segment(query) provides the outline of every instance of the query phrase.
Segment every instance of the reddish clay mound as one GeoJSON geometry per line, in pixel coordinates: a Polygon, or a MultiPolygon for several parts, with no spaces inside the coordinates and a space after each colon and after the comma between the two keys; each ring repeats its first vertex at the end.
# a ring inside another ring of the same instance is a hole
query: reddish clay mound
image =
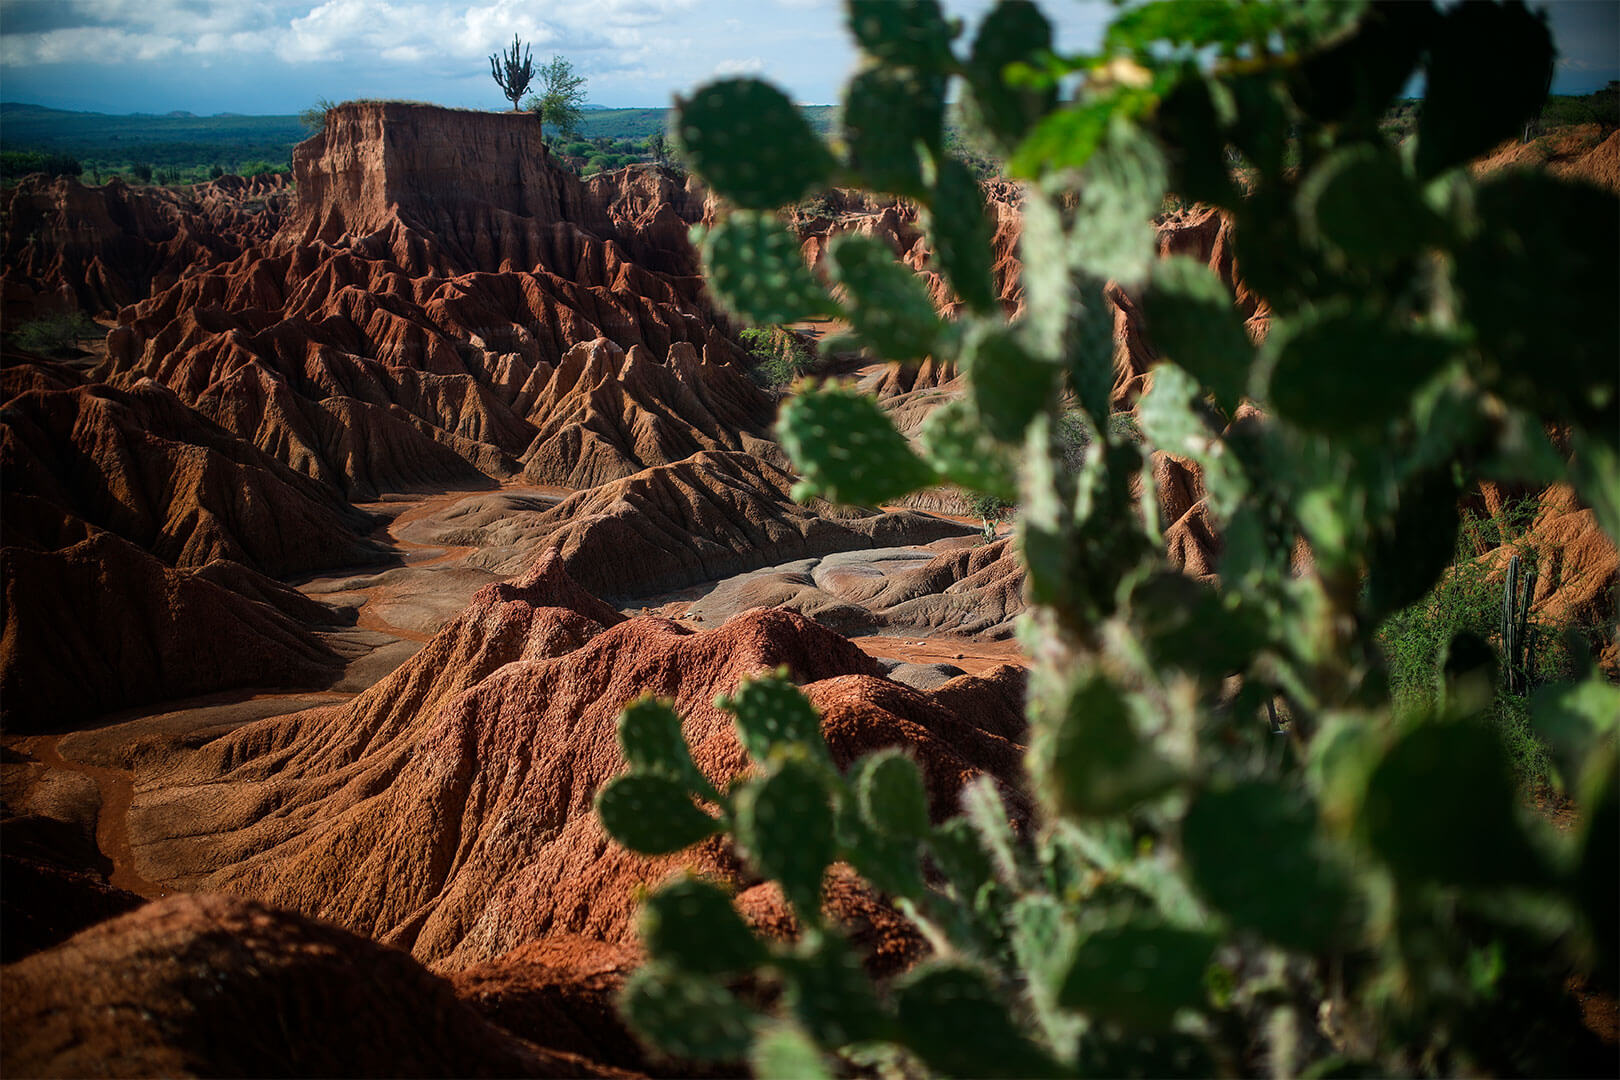
{"type": "Polygon", "coordinates": [[[802,683],[856,675],[809,688],[827,712],[830,743],[840,763],[875,745],[908,745],[934,784],[936,808],[952,806],[962,778],[987,768],[1007,782],[1017,774],[1022,750],[1003,736],[984,732],[917,691],[879,679],[879,666],[847,641],[790,612],[756,611],[708,634],[647,617],[600,630],[601,605],[590,602],[590,614],[546,605],[578,599],[553,556],[526,583],[487,587],[464,614],[394,675],[349,704],[251,724],[179,758],[171,769],[140,772],[129,826],[137,867],[147,879],[185,887],[233,891],[324,917],[454,970],[501,955],[522,943],[563,931],[620,943],[632,939],[635,888],[685,864],[735,881],[737,861],[718,840],[680,856],[648,860],[610,843],[591,809],[595,790],[623,769],[613,729],[622,705],[647,692],[674,698],[700,767],[721,784],[747,766],[730,721],[712,702],[745,675],[786,665],[802,683]]]}
{"type": "Polygon", "coordinates": [[[677,462],[701,450],[748,450],[759,445],[771,418],[771,404],[738,368],[713,362],[683,342],[671,346],[665,364],[639,345],[626,352],[603,338],[572,347],[554,372],[536,368],[517,399],[538,431],[523,457],[525,479],[538,484],[556,484],[582,489],[627,477],[647,467],[677,462]]]}
{"type": "Polygon", "coordinates": [[[793,475],[748,453],[704,451],[676,463],[651,468],[612,483],[576,493],[548,511],[497,524],[489,537],[517,554],[482,558],[500,573],[518,572],[542,549],[558,550],[571,576],[592,593],[604,596],[637,597],[736,574],[784,561],[846,550],[925,542],[973,532],[969,526],[908,511],[888,514],[868,509],[837,507],[818,499],[805,506],[792,500],[793,475]]]}
{"type": "Polygon", "coordinates": [[[426,972],[411,957],[321,923],[232,897],[182,895],[154,902],[5,969],[3,1065],[7,1076],[517,1076],[556,1077],[625,1075],[578,1057],[527,1045],[486,1021],[456,997],[449,983],[426,972]]]}
{"type": "Polygon", "coordinates": [[[215,584],[206,573],[174,569],[117,536],[90,528],[86,537],[54,551],[6,548],[0,574],[4,582],[5,620],[0,645],[0,692],[8,731],[58,730],[104,713],[143,703],[193,696],[236,687],[283,688],[326,685],[341,666],[340,658],[306,628],[276,608],[215,584]]]}
{"type": "Polygon", "coordinates": [[[298,204],[275,240],[125,308],[108,340],[108,378],[122,386],[150,376],[219,423],[292,466],[359,499],[392,489],[514,474],[528,460],[531,476],[594,482],[709,445],[735,447],[738,432],[758,433],[770,417],[767,399],[726,365],[741,363],[744,354],[718,330],[685,229],[703,202],[657,169],[629,170],[585,184],[551,165],[533,117],[395,104],[354,104],[329,111],[325,131],[294,150],[298,204]],[[637,384],[614,396],[600,382],[548,384],[574,344],[599,338],[639,353],[622,374],[637,384]]]}
{"type": "Polygon", "coordinates": [[[40,521],[41,509],[26,512],[16,501],[25,498],[47,502],[61,515],[119,535],[172,566],[191,568],[224,558],[275,576],[382,560],[387,552],[362,536],[373,523],[324,487],[208,421],[160,385],[142,381],[125,393],[103,385],[26,392],[9,399],[0,426],[0,469],[4,470],[8,546],[55,547],[39,530],[60,535],[62,526],[40,521]]]}
{"type": "Polygon", "coordinates": [[[4,318],[9,323],[60,310],[109,314],[204,267],[233,259],[249,246],[266,240],[279,226],[291,197],[284,178],[227,178],[195,186],[188,194],[169,188],[132,188],[116,179],[101,187],[86,187],[73,178],[27,177],[8,192],[0,287],[4,297],[4,318]]]}
{"type": "Polygon", "coordinates": [[[1485,174],[1504,169],[1519,168],[1544,169],[1558,177],[1583,181],[1620,195],[1620,130],[1605,131],[1603,125],[1592,123],[1559,129],[1525,143],[1516,139],[1505,143],[1471,167],[1476,174],[1485,174]]]}

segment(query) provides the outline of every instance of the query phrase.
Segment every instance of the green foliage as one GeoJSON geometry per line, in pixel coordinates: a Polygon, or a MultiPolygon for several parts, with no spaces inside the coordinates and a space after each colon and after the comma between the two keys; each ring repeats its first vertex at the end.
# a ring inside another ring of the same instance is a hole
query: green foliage
{"type": "MultiPolygon", "coordinates": [[[[1614,237],[1620,234],[1613,197],[1534,173],[1475,180],[1465,162],[1539,109],[1551,52],[1542,22],[1519,5],[1151,3],[1124,8],[1095,56],[1054,56],[1048,24],[1031,5],[1011,0],[990,12],[966,56],[936,3],[851,4],[851,24],[865,54],[845,122],[858,136],[840,159],[763,83],[730,80],[701,89],[681,109],[680,134],[702,176],[744,209],[769,210],[838,181],[909,189],[968,311],[945,325],[909,271],[878,243],[845,239],[831,254],[831,273],[857,343],[883,358],[957,363],[969,387],[907,443],[876,404],[842,387],[805,390],[785,406],[777,433],[804,478],[797,493],[870,504],[945,479],[994,498],[1019,498],[1019,541],[1031,598],[1028,797],[1004,798],[985,777],[966,785],[960,817],[923,823],[916,775],[890,750],[834,770],[809,711],[779,677],[729,700],[757,770],[720,799],[644,758],[606,790],[656,780],[782,886],[807,932],[795,946],[761,941],[760,973],[782,984],[775,1017],[736,1017],[703,965],[672,942],[649,951],[664,1018],[701,998],[737,1040],[723,1048],[824,1071],[828,1056],[959,1075],[1207,1075],[1268,1067],[1277,1074],[1571,1073],[1607,1065],[1562,988],[1571,969],[1612,991],[1620,885],[1612,852],[1620,824],[1613,686],[1581,676],[1582,658],[1516,603],[1509,642],[1500,641],[1506,585],[1475,557],[1518,534],[1485,528],[1457,508],[1483,478],[1539,486],[1569,475],[1611,535],[1619,531],[1614,237]],[[961,77],[978,120],[1024,178],[1023,315],[1011,323],[975,289],[987,239],[956,220],[965,184],[933,128],[934,94],[961,77]],[[939,958],[882,987],[865,979],[841,930],[822,920],[818,883],[830,862],[844,860],[918,923],[939,958]],[[1190,261],[1158,261],[1151,221],[1170,193],[1215,204],[1233,223],[1236,264],[1272,319],[1264,345],[1251,346],[1228,282],[1190,261]],[[1154,523],[1153,450],[1196,462],[1222,542],[1216,588],[1174,570],[1154,523]],[[1113,317],[1102,288],[1108,279],[1146,288],[1147,336],[1161,358],[1132,424],[1114,412],[1113,317]],[[1517,801],[1533,727],[1543,732],[1587,820],[1564,844],[1523,822],[1517,801]],[[1429,80],[1415,147],[1393,153],[1381,122],[1414,75],[1429,80]],[[896,147],[873,140],[878,106],[898,110],[896,147]],[[1545,436],[1549,423],[1577,450],[1572,466],[1545,436]],[[1525,685],[1501,686],[1500,671],[1529,668],[1525,685]],[[1228,423],[1245,399],[1263,415],[1228,423]]],[[[772,301],[786,258],[756,285],[732,275],[737,307],[772,301]]],[[[701,935],[734,933],[729,913],[706,897],[701,935]]],[[[616,838],[645,846],[640,822],[603,814],[616,838]]]]}
{"type": "Polygon", "coordinates": [[[104,335],[105,329],[81,312],[73,312],[49,316],[22,323],[7,332],[11,344],[24,351],[47,357],[69,355],[77,351],[78,343],[88,338],[98,338],[104,335]]]}
{"type": "Polygon", "coordinates": [[[31,173],[43,173],[49,176],[78,176],[85,170],[76,158],[66,154],[37,151],[8,150],[0,153],[0,182],[12,183],[31,173]]]}
{"type": "Polygon", "coordinates": [[[537,73],[539,80],[539,93],[527,99],[523,107],[538,117],[543,130],[548,123],[564,138],[577,133],[585,102],[587,81],[584,76],[576,75],[570,61],[563,57],[555,55],[537,73]]]}
{"type": "Polygon", "coordinates": [[[314,105],[298,113],[298,120],[312,133],[323,131],[326,125],[328,114],[338,104],[324,97],[317,100],[314,105]]]}
{"type": "Polygon", "coordinates": [[[756,362],[750,373],[754,380],[767,390],[780,391],[790,386],[811,369],[814,357],[802,338],[791,331],[775,327],[769,329],[751,328],[740,332],[739,340],[756,362]]]}

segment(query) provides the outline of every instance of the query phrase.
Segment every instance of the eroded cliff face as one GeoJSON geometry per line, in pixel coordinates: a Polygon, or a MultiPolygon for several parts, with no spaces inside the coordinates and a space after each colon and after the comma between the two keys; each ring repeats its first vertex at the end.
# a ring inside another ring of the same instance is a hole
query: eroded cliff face
{"type": "MultiPolygon", "coordinates": [[[[408,487],[516,474],[538,437],[555,427],[555,406],[567,395],[546,385],[570,348],[596,338],[664,365],[673,352],[702,356],[704,364],[674,364],[659,400],[635,400],[619,421],[625,427],[688,422],[699,431],[713,425],[707,416],[686,416],[697,402],[731,399],[742,430],[761,436],[770,414],[768,399],[738,377],[741,355],[705,295],[687,229],[705,210],[702,193],[656,168],[630,169],[584,183],[551,163],[533,117],[390,103],[361,103],[331,109],[325,130],[294,150],[297,205],[273,239],[123,309],[108,343],[107,379],[120,386],[145,377],[163,383],[218,424],[354,499],[408,487]]],[[[628,471],[666,461],[631,459],[628,471]]]]}

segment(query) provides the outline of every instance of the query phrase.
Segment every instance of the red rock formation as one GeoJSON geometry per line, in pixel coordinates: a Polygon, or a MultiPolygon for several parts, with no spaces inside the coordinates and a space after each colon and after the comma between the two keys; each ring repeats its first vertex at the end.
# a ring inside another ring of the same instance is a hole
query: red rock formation
{"type": "Polygon", "coordinates": [[[974,531],[966,525],[908,511],[893,513],[834,506],[819,499],[805,506],[791,499],[794,476],[752,454],[704,450],[672,465],[663,465],[575,494],[543,513],[508,518],[495,527],[508,554],[490,553],[473,558],[504,574],[519,571],[542,549],[559,551],[570,575],[598,596],[641,597],[794,559],[853,549],[925,542],[974,531]]]}
{"type": "Polygon", "coordinates": [[[936,812],[951,808],[963,778],[985,770],[1010,783],[1020,766],[1022,748],[910,688],[879,678],[877,664],[847,641],[789,612],[758,611],[707,634],[648,617],[600,629],[611,613],[577,591],[554,556],[541,562],[525,581],[483,589],[468,610],[395,674],[352,702],[247,725],[150,774],[140,774],[129,826],[137,865],[144,877],[182,887],[227,890],[328,918],[452,971],[497,957],[525,942],[563,931],[618,943],[632,939],[635,888],[685,864],[736,881],[738,861],[718,840],[676,857],[646,860],[618,848],[602,833],[591,806],[595,790],[622,769],[613,729],[620,707],[646,692],[674,698],[699,766],[720,783],[747,767],[729,719],[712,704],[742,676],[785,664],[819,704],[837,761],[881,745],[908,745],[930,779],[936,812]]]}
{"type": "Polygon", "coordinates": [[[489,1023],[456,997],[449,983],[425,971],[410,957],[321,923],[233,897],[184,895],[167,898],[85,931],[63,944],[7,967],[0,1016],[6,1032],[0,1055],[7,1076],[498,1076],[559,1077],[628,1075],[574,1055],[533,1046],[489,1023]]]}
{"type": "MultiPolygon", "coordinates": [[[[466,112],[394,103],[349,105],[330,111],[325,131],[294,150],[298,200],[285,226],[271,241],[125,308],[108,340],[107,378],[121,386],[152,377],[227,429],[356,499],[397,488],[513,475],[525,455],[545,476],[573,475],[570,440],[643,428],[665,429],[638,441],[648,451],[681,444],[680,427],[696,429],[695,446],[715,440],[716,418],[704,408],[724,400],[719,425],[758,435],[769,416],[768,400],[729,368],[745,356],[722,332],[703,290],[685,227],[703,208],[698,194],[655,168],[628,170],[585,184],[552,166],[531,116],[466,112]],[[546,386],[571,347],[598,338],[664,363],[678,378],[646,381],[616,401],[558,402],[566,393],[546,386]]],[[[636,440],[617,439],[630,470],[667,461],[636,456],[636,440]]],[[[580,478],[626,474],[594,460],[580,478]]]]}
{"type": "Polygon", "coordinates": [[[114,312],[205,267],[231,259],[275,232],[290,199],[284,178],[227,178],[196,186],[188,193],[166,188],[131,188],[116,179],[101,187],[86,187],[73,178],[27,177],[8,192],[0,280],[4,319],[10,324],[54,311],[114,312]]]}
{"type": "Polygon", "coordinates": [[[215,584],[206,574],[174,569],[118,536],[75,523],[87,531],[83,538],[52,550],[5,548],[0,574],[4,587],[4,628],[0,640],[0,689],[7,731],[59,730],[106,712],[148,702],[193,696],[233,687],[278,688],[326,685],[340,668],[339,656],[303,625],[276,608],[215,584]]]}

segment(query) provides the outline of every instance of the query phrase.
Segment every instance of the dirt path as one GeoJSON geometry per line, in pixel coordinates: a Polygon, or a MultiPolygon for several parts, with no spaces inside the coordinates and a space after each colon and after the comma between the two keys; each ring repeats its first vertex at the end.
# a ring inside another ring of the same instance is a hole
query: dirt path
{"type": "Polygon", "coordinates": [[[972,675],[981,675],[1002,663],[1028,667],[1029,663],[1015,640],[979,641],[957,638],[935,637],[930,638],[878,635],[851,637],[851,642],[874,658],[896,659],[915,664],[950,664],[972,675]]]}

